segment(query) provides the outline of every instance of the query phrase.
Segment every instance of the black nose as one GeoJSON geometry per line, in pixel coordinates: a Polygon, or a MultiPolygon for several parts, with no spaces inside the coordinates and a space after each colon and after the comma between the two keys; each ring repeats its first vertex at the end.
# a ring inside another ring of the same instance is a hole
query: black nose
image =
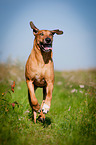
{"type": "Polygon", "coordinates": [[[46,39],[45,37],[45,41],[48,43],[52,42],[51,41],[51,39],[47,37],[46,39]]]}

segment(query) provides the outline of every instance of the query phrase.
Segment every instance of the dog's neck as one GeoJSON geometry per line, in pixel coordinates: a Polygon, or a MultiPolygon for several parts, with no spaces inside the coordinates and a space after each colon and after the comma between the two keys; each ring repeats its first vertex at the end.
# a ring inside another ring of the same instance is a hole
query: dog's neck
{"type": "Polygon", "coordinates": [[[35,51],[35,55],[36,59],[38,62],[38,63],[42,63],[47,64],[51,61],[52,63],[52,51],[48,52],[45,52],[39,48],[38,43],[37,45],[36,40],[34,40],[34,44],[33,49],[35,51]],[[40,60],[37,59],[39,58],[40,60]],[[41,60],[40,58],[41,56],[41,60]],[[39,56],[40,57],[38,57],[38,56],[39,56]]]}

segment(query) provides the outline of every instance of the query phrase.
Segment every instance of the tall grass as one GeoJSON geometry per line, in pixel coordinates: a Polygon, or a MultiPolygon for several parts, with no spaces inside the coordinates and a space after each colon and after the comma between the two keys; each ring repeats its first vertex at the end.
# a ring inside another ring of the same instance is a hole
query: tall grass
{"type": "MultiPolygon", "coordinates": [[[[0,67],[1,72],[0,79],[1,77],[0,86],[0,144],[4,145],[17,145],[21,144],[26,145],[52,145],[71,145],[76,144],[74,145],[84,144],[95,145],[96,139],[96,82],[96,70],[71,72],[55,72],[55,81],[52,101],[51,108],[48,114],[46,114],[46,119],[44,123],[40,123],[37,119],[37,124],[34,124],[32,117],[32,112],[28,100],[27,87],[24,78],[24,70],[19,66],[8,66],[4,65],[0,67]],[[16,81],[16,86],[13,93],[11,90],[12,80],[16,81]]],[[[40,104],[42,100],[42,89],[37,89],[36,94],[40,104]]]]}

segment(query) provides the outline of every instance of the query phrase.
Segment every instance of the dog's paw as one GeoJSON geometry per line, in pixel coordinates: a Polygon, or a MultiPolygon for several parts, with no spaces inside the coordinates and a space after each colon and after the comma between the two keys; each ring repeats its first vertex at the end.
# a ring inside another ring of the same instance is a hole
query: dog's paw
{"type": "Polygon", "coordinates": [[[44,118],[40,116],[38,117],[38,121],[39,121],[43,123],[45,122],[45,118],[44,118]]]}
{"type": "Polygon", "coordinates": [[[43,113],[46,114],[49,112],[50,107],[46,104],[44,103],[43,107],[42,108],[43,113]]]}

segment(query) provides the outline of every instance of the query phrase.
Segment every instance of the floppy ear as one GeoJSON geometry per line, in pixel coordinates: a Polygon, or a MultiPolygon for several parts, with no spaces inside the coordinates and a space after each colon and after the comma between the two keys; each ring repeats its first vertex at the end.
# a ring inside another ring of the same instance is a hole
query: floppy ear
{"type": "Polygon", "coordinates": [[[37,28],[36,27],[31,20],[30,25],[33,30],[33,34],[36,35],[38,33],[39,29],[37,28]]]}
{"type": "Polygon", "coordinates": [[[58,29],[50,31],[53,33],[54,36],[55,32],[58,36],[59,35],[63,34],[63,31],[61,31],[58,29]]]}

